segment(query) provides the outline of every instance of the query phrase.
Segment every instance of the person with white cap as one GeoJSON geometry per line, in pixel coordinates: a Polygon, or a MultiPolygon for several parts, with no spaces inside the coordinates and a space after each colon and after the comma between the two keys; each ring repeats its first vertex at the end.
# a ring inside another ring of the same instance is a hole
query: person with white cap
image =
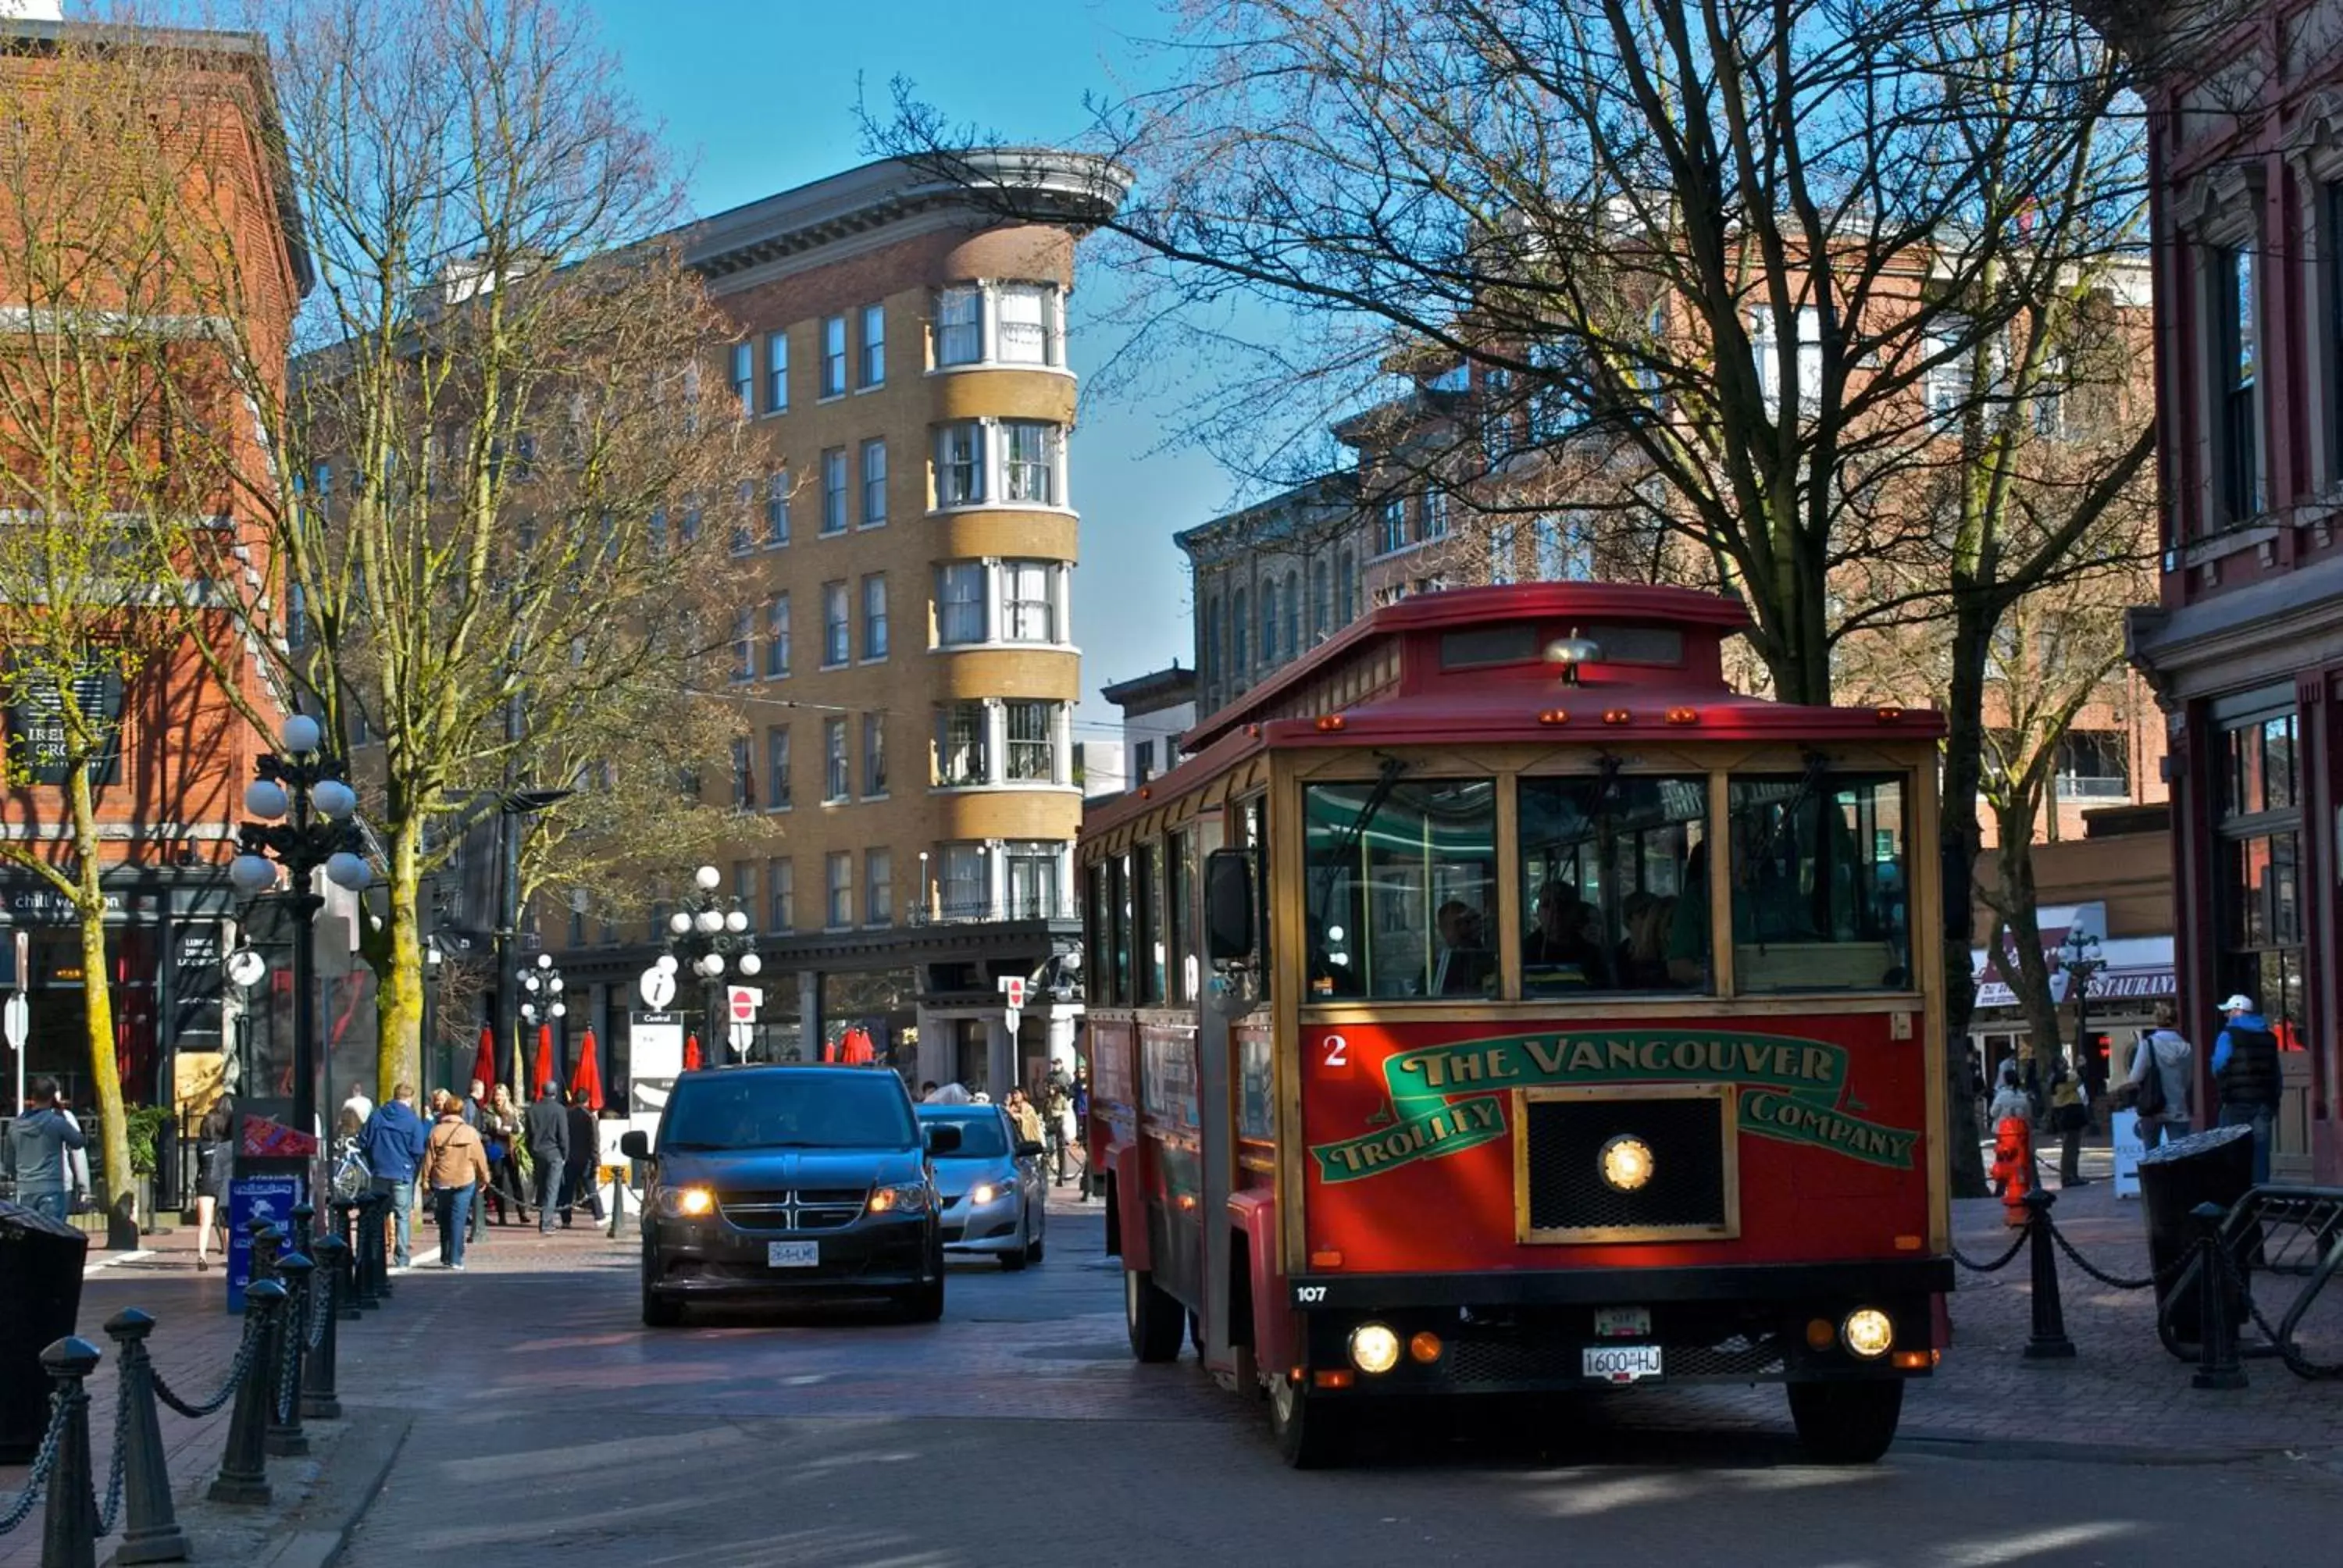
{"type": "Polygon", "coordinates": [[[2242,994],[2233,994],[2220,1005],[2227,1021],[2217,1040],[2209,1063],[2219,1101],[2219,1125],[2252,1128],[2252,1179],[2258,1186],[2269,1181],[2271,1140],[2281,1089],[2277,1038],[2256,1010],[2255,1000],[2242,994]]]}

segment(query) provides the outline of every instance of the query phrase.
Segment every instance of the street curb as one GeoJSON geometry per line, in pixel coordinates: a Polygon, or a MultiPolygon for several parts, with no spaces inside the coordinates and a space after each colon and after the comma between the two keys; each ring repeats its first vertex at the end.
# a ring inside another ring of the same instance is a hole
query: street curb
{"type": "Polygon", "coordinates": [[[2303,1459],[2307,1451],[2281,1443],[2191,1452],[2135,1444],[2094,1444],[2041,1440],[1975,1437],[1943,1432],[1907,1428],[1898,1432],[1891,1452],[1917,1452],[1971,1461],[2015,1461],[2135,1465],[2150,1468],[2207,1468],[2254,1463],[2275,1459],[2303,1459]]]}
{"type": "Polygon", "coordinates": [[[293,1530],[262,1547],[251,1561],[255,1568],[330,1568],[341,1556],[360,1522],[383,1491],[414,1424],[413,1415],[374,1408],[353,1407],[347,1419],[349,1425],[312,1491],[287,1516],[293,1530]]]}

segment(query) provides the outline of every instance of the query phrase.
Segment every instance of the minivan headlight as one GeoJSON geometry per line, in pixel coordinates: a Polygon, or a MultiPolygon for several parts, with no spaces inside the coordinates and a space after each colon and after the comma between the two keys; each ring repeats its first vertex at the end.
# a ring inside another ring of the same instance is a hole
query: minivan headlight
{"type": "Polygon", "coordinates": [[[655,1201],[659,1213],[663,1217],[694,1219],[706,1217],[713,1213],[716,1206],[712,1191],[705,1186],[688,1185],[684,1186],[661,1185],[658,1190],[655,1201]]]}
{"type": "Polygon", "coordinates": [[[923,1183],[879,1186],[873,1189],[868,1201],[866,1213],[873,1215],[890,1213],[915,1214],[924,1212],[928,1206],[928,1187],[923,1183]]]}

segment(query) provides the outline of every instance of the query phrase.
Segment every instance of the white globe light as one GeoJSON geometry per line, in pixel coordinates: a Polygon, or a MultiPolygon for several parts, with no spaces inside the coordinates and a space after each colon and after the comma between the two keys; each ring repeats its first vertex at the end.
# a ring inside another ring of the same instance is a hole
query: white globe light
{"type": "Polygon", "coordinates": [[[535,1022],[537,1010],[533,1003],[524,1002],[519,1009],[520,1014],[525,1020],[535,1022]]]}
{"type": "Polygon", "coordinates": [[[694,873],[695,884],[704,891],[712,891],[718,888],[721,879],[719,871],[713,865],[701,865],[694,873]]]}
{"type": "Polygon", "coordinates": [[[566,1016],[567,1011],[566,1003],[557,1001],[552,1006],[550,1010],[552,1016],[558,1019],[566,1016]]]}
{"type": "Polygon", "coordinates": [[[657,967],[660,972],[669,975],[675,974],[679,967],[679,961],[673,954],[660,954],[657,960],[657,967]]]}
{"type": "Polygon", "coordinates": [[[541,970],[550,970],[553,966],[553,960],[550,953],[540,953],[537,960],[537,967],[541,970]]]}
{"type": "Polygon", "coordinates": [[[341,821],[350,817],[356,809],[357,802],[356,791],[345,782],[329,779],[321,780],[312,789],[312,799],[320,813],[329,820],[341,821]]]}
{"type": "Polygon", "coordinates": [[[749,926],[748,916],[742,910],[734,910],[725,914],[723,923],[726,930],[737,934],[745,932],[749,926]]]}
{"type": "Polygon", "coordinates": [[[739,961],[739,969],[743,975],[752,977],[761,972],[762,961],[759,955],[753,952],[743,953],[739,961]]]}
{"type": "Polygon", "coordinates": [[[703,959],[701,966],[704,974],[710,978],[715,978],[723,974],[726,965],[722,955],[710,953],[703,959]]]}
{"type": "Polygon", "coordinates": [[[351,891],[362,890],[369,885],[372,879],[371,869],[361,856],[347,851],[339,851],[329,857],[326,866],[327,878],[337,886],[351,891]]]}
{"type": "Polygon", "coordinates": [[[296,756],[313,754],[318,748],[322,738],[322,731],[317,720],[307,714],[296,714],[287,719],[283,729],[283,742],[287,751],[296,756]]]}
{"type": "Polygon", "coordinates": [[[537,976],[524,971],[521,979],[524,989],[528,992],[535,993],[540,990],[540,981],[537,976]]]}
{"type": "Polygon", "coordinates": [[[699,931],[704,934],[713,935],[722,929],[723,920],[718,912],[711,910],[702,910],[694,918],[694,924],[699,931]]]}
{"type": "Polygon", "coordinates": [[[271,779],[259,779],[247,785],[244,797],[244,806],[247,814],[265,821],[278,820],[286,815],[289,805],[287,795],[282,785],[271,779]]]}
{"type": "Polygon", "coordinates": [[[679,911],[670,915],[668,923],[670,933],[679,936],[686,934],[691,930],[691,917],[687,913],[679,911]]]}
{"type": "Polygon", "coordinates": [[[229,874],[232,884],[241,892],[256,895],[266,892],[274,888],[277,879],[277,866],[271,860],[256,855],[239,854],[230,862],[229,874]]]}

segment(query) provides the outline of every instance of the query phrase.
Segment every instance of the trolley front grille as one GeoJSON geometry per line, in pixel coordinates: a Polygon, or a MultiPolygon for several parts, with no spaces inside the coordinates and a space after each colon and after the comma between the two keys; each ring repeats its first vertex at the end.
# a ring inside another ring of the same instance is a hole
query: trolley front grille
{"type": "Polygon", "coordinates": [[[1526,1105],[1522,1178],[1525,1185],[1524,1231],[1534,1240],[1624,1240],[1634,1235],[1727,1234],[1735,1227],[1727,1096],[1628,1096],[1531,1097],[1526,1105]],[[1650,1151],[1650,1178],[1633,1191],[1618,1191],[1603,1177],[1604,1147],[1618,1139],[1634,1139],[1650,1151]]]}

